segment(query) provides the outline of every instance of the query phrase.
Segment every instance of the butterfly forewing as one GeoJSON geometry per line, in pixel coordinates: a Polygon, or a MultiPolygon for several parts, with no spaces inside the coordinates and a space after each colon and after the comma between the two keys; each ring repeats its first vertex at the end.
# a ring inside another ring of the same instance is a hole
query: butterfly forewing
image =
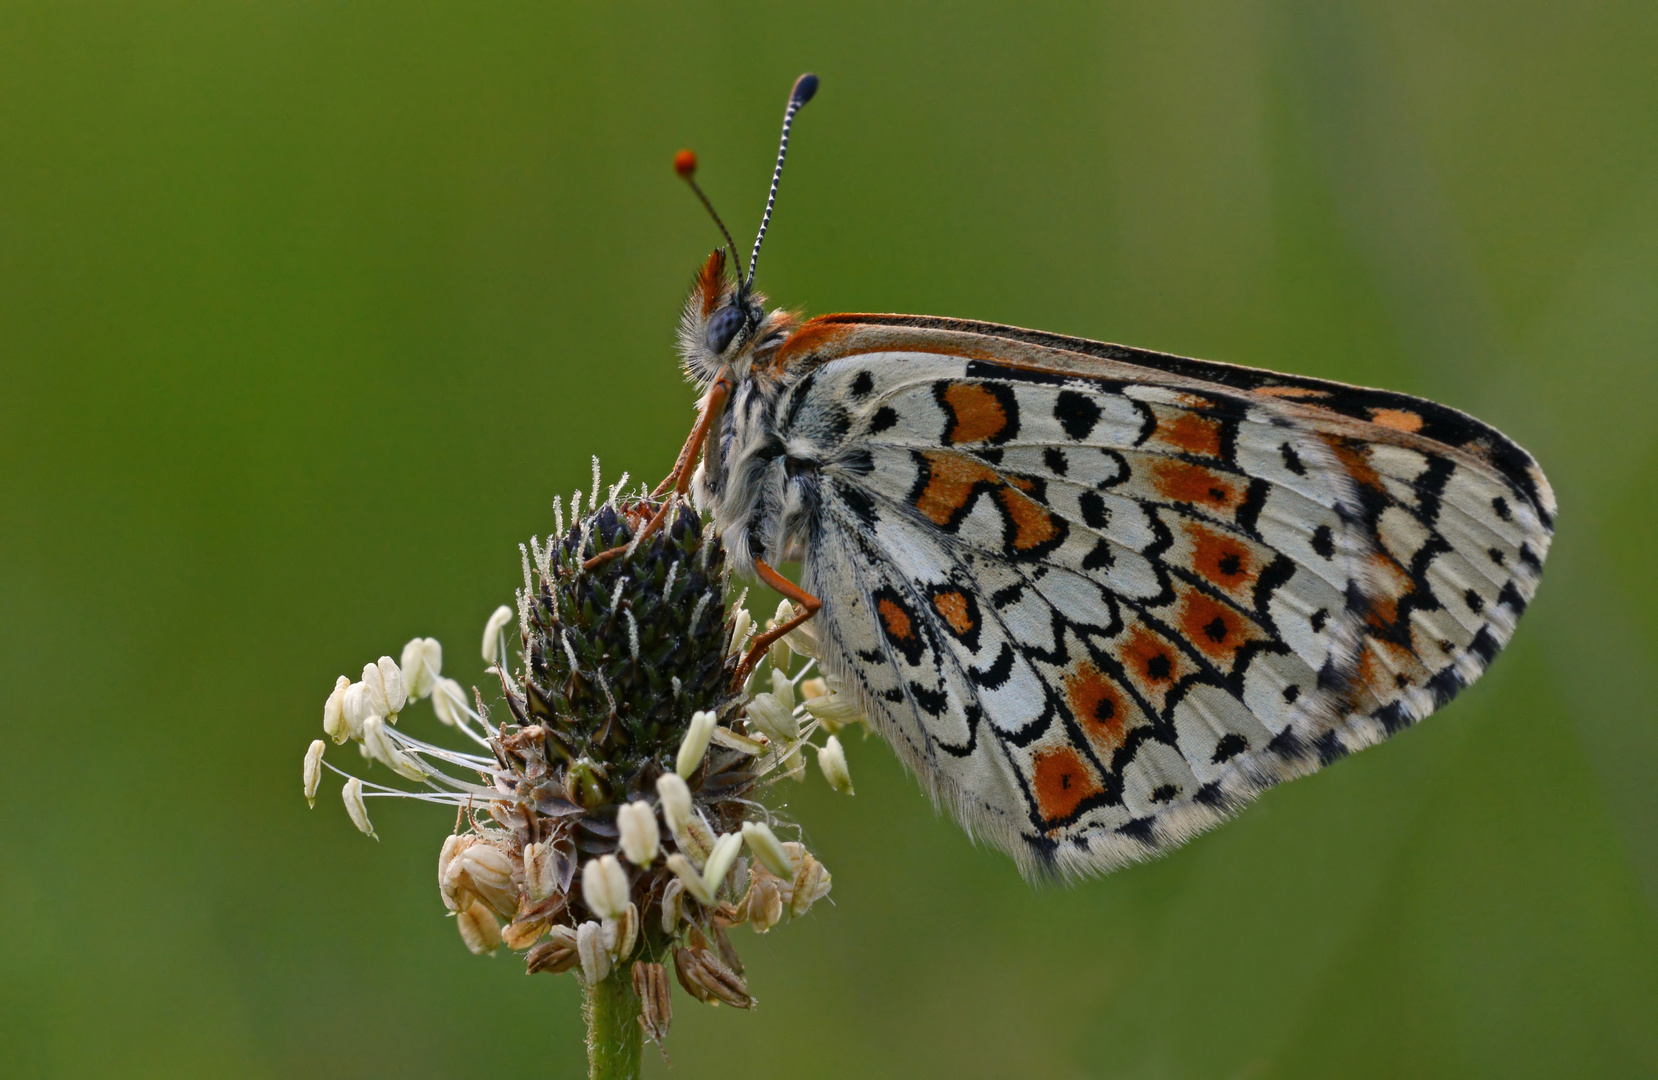
{"type": "Polygon", "coordinates": [[[987,325],[901,317],[830,316],[804,324],[770,361],[790,385],[766,420],[775,444],[814,468],[814,486],[791,509],[804,554],[804,587],[825,599],[818,630],[827,669],[844,677],[909,766],[969,827],[1004,846],[1033,872],[1095,873],[1150,854],[1213,823],[1263,787],[1337,759],[1421,718],[1479,675],[1507,639],[1534,589],[1549,542],[1553,497],[1531,458],[1498,433],[1452,410],[1408,397],[987,325]]]}

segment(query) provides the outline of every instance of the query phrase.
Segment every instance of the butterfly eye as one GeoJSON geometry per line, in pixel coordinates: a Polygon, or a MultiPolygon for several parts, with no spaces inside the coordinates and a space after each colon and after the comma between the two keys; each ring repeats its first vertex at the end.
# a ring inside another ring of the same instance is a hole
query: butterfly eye
{"type": "Polygon", "coordinates": [[[717,354],[723,353],[744,325],[748,317],[740,307],[727,305],[716,312],[708,324],[706,338],[708,347],[717,354]]]}

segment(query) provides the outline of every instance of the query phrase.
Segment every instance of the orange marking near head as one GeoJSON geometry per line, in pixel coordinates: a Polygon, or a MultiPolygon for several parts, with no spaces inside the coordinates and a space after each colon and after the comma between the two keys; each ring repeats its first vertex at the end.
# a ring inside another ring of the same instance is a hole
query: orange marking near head
{"type": "Polygon", "coordinates": [[[830,354],[827,358],[832,358],[843,341],[856,332],[857,326],[824,321],[821,317],[806,322],[778,347],[774,362],[781,370],[800,360],[806,359],[820,350],[830,354]]]}
{"type": "Polygon", "coordinates": [[[1108,752],[1121,746],[1128,718],[1120,688],[1112,680],[1087,661],[1081,661],[1064,678],[1068,704],[1074,717],[1089,735],[1108,752]]]}
{"type": "Polygon", "coordinates": [[[695,291],[699,299],[703,318],[710,317],[720,304],[724,294],[726,255],[725,250],[721,248],[714,251],[699,271],[695,291]]]}
{"type": "Polygon", "coordinates": [[[1225,589],[1232,590],[1251,585],[1259,570],[1248,547],[1239,541],[1192,521],[1185,521],[1183,526],[1193,546],[1192,568],[1207,580],[1225,589]]]}
{"type": "Polygon", "coordinates": [[[1423,416],[1413,411],[1387,408],[1370,408],[1372,422],[1378,425],[1408,433],[1414,433],[1420,430],[1424,424],[1423,416]]]}
{"type": "Polygon", "coordinates": [[[1009,419],[1002,403],[992,392],[982,386],[974,384],[954,384],[944,390],[943,397],[952,414],[953,423],[945,438],[951,443],[976,442],[994,438],[1008,427],[1009,419]]]}
{"type": "Polygon", "coordinates": [[[1061,820],[1073,814],[1081,802],[1102,792],[1103,788],[1093,771],[1076,751],[1065,746],[1034,754],[1032,785],[1040,813],[1048,821],[1061,820]]]}
{"type": "Polygon", "coordinates": [[[935,594],[933,600],[934,607],[958,635],[969,634],[975,627],[966,596],[956,589],[935,594]]]}
{"type": "Polygon", "coordinates": [[[1203,467],[1185,462],[1165,460],[1156,463],[1152,468],[1153,482],[1159,493],[1174,501],[1191,503],[1226,510],[1234,509],[1241,500],[1241,494],[1234,483],[1203,467]]]}
{"type": "Polygon", "coordinates": [[[897,640],[908,640],[914,632],[908,613],[891,599],[883,598],[877,602],[877,609],[889,635],[897,640]]]}
{"type": "Polygon", "coordinates": [[[1221,453],[1221,426],[1218,421],[1207,419],[1193,413],[1181,413],[1173,417],[1166,417],[1158,423],[1157,436],[1162,441],[1189,453],[1218,457],[1221,453]]]}
{"type": "Polygon", "coordinates": [[[1218,659],[1230,659],[1241,645],[1251,636],[1249,624],[1236,612],[1208,596],[1193,590],[1185,594],[1179,615],[1179,626],[1187,638],[1207,654],[1218,659]]]}

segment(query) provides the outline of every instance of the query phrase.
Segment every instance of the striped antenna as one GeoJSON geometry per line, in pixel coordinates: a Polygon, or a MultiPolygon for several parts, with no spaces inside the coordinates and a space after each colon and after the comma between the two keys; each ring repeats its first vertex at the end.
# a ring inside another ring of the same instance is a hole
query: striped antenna
{"type": "Polygon", "coordinates": [[[759,253],[774,209],[779,183],[788,146],[789,134],[795,115],[815,94],[819,80],[815,74],[808,73],[800,76],[793,86],[784,117],[779,151],[764,213],[751,255],[747,276],[743,283],[741,291],[744,296],[748,293],[754,281],[759,253]]]}

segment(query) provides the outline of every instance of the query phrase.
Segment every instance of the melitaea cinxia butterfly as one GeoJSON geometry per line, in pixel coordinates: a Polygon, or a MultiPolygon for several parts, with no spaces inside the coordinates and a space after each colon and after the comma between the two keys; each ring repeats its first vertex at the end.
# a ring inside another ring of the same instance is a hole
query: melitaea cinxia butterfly
{"type": "MultiPolygon", "coordinates": [[[[1405,395],[980,322],[922,316],[838,314],[802,320],[752,291],[758,238],[746,277],[729,278],[724,250],[703,265],[683,315],[679,343],[689,378],[703,393],[701,418],[668,482],[710,512],[736,568],[780,587],[813,616],[821,666],[838,676],[927,789],[975,833],[1005,847],[1028,873],[1104,872],[1186,840],[1273,783],[1314,770],[1412,725],[1476,679],[1507,641],[1538,584],[1557,504],[1535,460],[1501,433],[1457,410],[1405,395]],[[798,588],[766,564],[799,559],[798,588]]],[[[805,75],[792,91],[783,131],[813,93],[817,80],[805,75]]],[[[775,199],[781,153],[759,239],[775,199]]]]}

